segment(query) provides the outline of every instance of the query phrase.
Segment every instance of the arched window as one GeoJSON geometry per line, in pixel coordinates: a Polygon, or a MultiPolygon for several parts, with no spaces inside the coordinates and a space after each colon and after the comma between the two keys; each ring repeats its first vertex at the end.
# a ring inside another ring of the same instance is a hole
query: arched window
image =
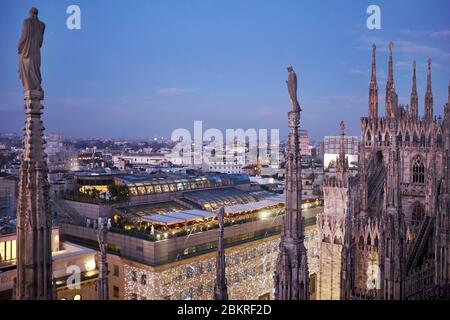
{"type": "Polygon", "coordinates": [[[438,134],[437,137],[437,145],[440,147],[442,147],[443,143],[442,135],[440,134],[438,134]]]}
{"type": "Polygon", "coordinates": [[[416,146],[419,142],[418,136],[417,136],[416,132],[414,132],[413,137],[413,145],[416,146]]]}
{"type": "Polygon", "coordinates": [[[398,146],[400,146],[401,148],[402,144],[402,133],[399,133],[398,138],[397,136],[398,146]]]}
{"type": "Polygon", "coordinates": [[[364,240],[363,236],[360,236],[359,241],[359,249],[364,249],[364,240]]]}
{"type": "Polygon", "coordinates": [[[406,132],[405,139],[405,146],[409,146],[410,144],[410,137],[409,132],[406,132]]]}
{"type": "Polygon", "coordinates": [[[370,132],[371,131],[367,132],[366,142],[366,146],[371,146],[371,142],[372,138],[370,132]]]}
{"type": "Polygon", "coordinates": [[[424,133],[421,133],[420,140],[420,145],[421,147],[425,147],[426,140],[425,135],[424,133]]]}
{"type": "Polygon", "coordinates": [[[423,205],[419,202],[415,202],[413,205],[412,212],[411,221],[413,225],[419,225],[423,220],[425,216],[425,210],[423,205]]]}
{"type": "Polygon", "coordinates": [[[382,137],[380,132],[378,132],[378,138],[379,146],[383,145],[382,144],[382,137]]]}
{"type": "Polygon", "coordinates": [[[419,158],[418,158],[414,161],[413,166],[413,183],[424,184],[425,180],[425,168],[423,163],[421,159],[419,158]]]}
{"type": "Polygon", "coordinates": [[[370,246],[372,245],[371,241],[371,237],[369,233],[367,240],[367,245],[370,246]]]}
{"type": "Polygon", "coordinates": [[[385,146],[389,146],[390,144],[390,137],[388,133],[386,133],[385,136],[385,143],[384,141],[385,146]]]}
{"type": "Polygon", "coordinates": [[[374,242],[374,246],[377,247],[378,247],[379,239],[378,241],[378,236],[376,236],[374,242]]]}

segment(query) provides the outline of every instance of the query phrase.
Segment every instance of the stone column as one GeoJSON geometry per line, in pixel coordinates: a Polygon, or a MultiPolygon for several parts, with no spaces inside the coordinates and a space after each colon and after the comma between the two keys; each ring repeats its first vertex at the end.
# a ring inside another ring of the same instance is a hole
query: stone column
{"type": "Polygon", "coordinates": [[[219,234],[218,242],[217,251],[218,249],[216,264],[216,277],[214,293],[214,300],[228,300],[228,296],[225,265],[224,235],[224,208],[223,206],[218,209],[219,234]]]}
{"type": "Polygon", "coordinates": [[[97,300],[109,300],[108,272],[107,255],[107,218],[99,218],[99,229],[98,240],[100,252],[99,263],[99,276],[97,282],[97,300]]]}
{"type": "Polygon", "coordinates": [[[40,101],[44,98],[43,90],[25,90],[24,94],[26,119],[24,131],[22,160],[20,172],[19,193],[17,216],[17,275],[15,293],[17,299],[40,300],[53,299],[51,242],[52,220],[49,208],[48,199],[49,187],[47,173],[46,157],[44,150],[43,125],[41,119],[43,106],[40,101]]]}

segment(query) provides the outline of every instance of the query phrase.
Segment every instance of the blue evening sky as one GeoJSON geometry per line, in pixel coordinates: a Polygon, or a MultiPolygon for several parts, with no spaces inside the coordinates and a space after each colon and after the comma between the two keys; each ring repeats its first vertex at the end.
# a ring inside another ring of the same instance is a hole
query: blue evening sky
{"type": "Polygon", "coordinates": [[[203,128],[280,128],[283,137],[287,131],[287,112],[290,108],[285,83],[287,76],[286,66],[292,63],[299,79],[299,101],[303,108],[301,126],[309,131],[313,139],[321,139],[324,135],[337,134],[340,119],[346,121],[349,134],[359,135],[359,118],[367,113],[372,41],[378,45],[379,110],[384,114],[384,96],[387,67],[387,43],[394,40],[395,78],[400,103],[409,103],[412,60],[417,59],[420,106],[422,115],[426,80],[426,59],[432,58],[433,89],[435,113],[442,114],[442,107],[446,103],[450,73],[450,0],[406,1],[338,1],[186,0],[137,1],[63,0],[29,1],[6,0],[0,4],[0,132],[21,132],[23,124],[22,88],[17,73],[17,43],[23,20],[31,6],[39,7],[40,19],[47,24],[42,55],[43,87],[46,93],[44,121],[48,132],[60,132],[73,137],[112,137],[121,138],[167,136],[176,128],[186,128],[193,131],[193,120],[203,120],[203,128]],[[366,9],[371,3],[381,6],[382,30],[367,30],[366,25],[366,9]],[[80,5],[82,30],[66,29],[66,8],[72,4],[80,5]]]}

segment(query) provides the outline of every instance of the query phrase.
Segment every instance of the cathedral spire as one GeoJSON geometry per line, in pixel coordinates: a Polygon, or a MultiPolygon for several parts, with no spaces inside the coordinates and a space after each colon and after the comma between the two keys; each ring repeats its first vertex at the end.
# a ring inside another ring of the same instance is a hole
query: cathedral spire
{"type": "Polygon", "coordinates": [[[340,124],[340,142],[339,155],[337,160],[336,171],[336,176],[337,180],[345,184],[347,183],[348,161],[348,160],[345,154],[345,125],[344,121],[341,121],[340,124]]]}
{"type": "Polygon", "coordinates": [[[223,206],[219,208],[218,213],[219,230],[219,234],[217,250],[218,250],[216,262],[216,277],[214,295],[214,300],[228,300],[228,296],[226,276],[225,267],[225,261],[224,238],[224,208],[223,206]]]}
{"type": "Polygon", "coordinates": [[[433,120],[433,96],[432,92],[431,71],[431,59],[428,59],[428,64],[427,85],[427,89],[425,99],[425,121],[430,124],[433,120]]]}
{"type": "Polygon", "coordinates": [[[23,86],[25,109],[25,122],[23,144],[23,151],[21,161],[17,211],[17,277],[15,281],[15,295],[17,300],[50,300],[54,298],[54,289],[52,275],[52,248],[51,244],[52,222],[52,217],[49,206],[49,194],[48,171],[45,151],[44,131],[43,123],[41,119],[42,111],[44,107],[41,102],[44,98],[44,92],[41,86],[40,67],[40,48],[38,44],[42,44],[44,34],[45,24],[37,20],[38,10],[33,7],[30,11],[30,17],[24,21],[21,39],[19,41],[19,54],[20,76],[23,86]]]}
{"type": "Polygon", "coordinates": [[[275,292],[275,299],[280,300],[307,300],[309,297],[309,290],[308,286],[309,278],[306,250],[304,243],[304,220],[302,216],[301,207],[302,184],[301,183],[301,162],[298,130],[299,132],[300,108],[297,99],[297,78],[293,69],[288,67],[289,77],[287,83],[292,109],[288,114],[290,132],[289,133],[286,162],[285,205],[285,212],[282,225],[280,248],[277,260],[276,272],[274,276],[275,292]]]}
{"type": "Polygon", "coordinates": [[[410,102],[411,110],[411,114],[413,119],[416,120],[418,119],[418,95],[417,90],[416,71],[416,61],[414,61],[413,64],[413,73],[412,88],[410,102]]]}
{"type": "Polygon", "coordinates": [[[391,118],[395,118],[397,106],[397,96],[395,91],[395,87],[393,73],[393,46],[394,46],[393,42],[389,42],[389,56],[388,73],[388,77],[386,87],[385,106],[386,104],[386,117],[387,119],[391,118]]]}
{"type": "Polygon", "coordinates": [[[369,118],[373,119],[378,117],[378,88],[376,76],[376,46],[377,45],[373,44],[372,49],[372,69],[370,85],[369,90],[369,118]]]}

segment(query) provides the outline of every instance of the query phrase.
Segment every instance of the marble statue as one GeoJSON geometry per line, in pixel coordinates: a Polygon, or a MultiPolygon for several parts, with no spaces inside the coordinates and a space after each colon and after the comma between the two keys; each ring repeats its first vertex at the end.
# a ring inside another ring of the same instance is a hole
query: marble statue
{"type": "Polygon", "coordinates": [[[297,97],[297,76],[292,66],[288,66],[287,69],[289,74],[288,76],[288,80],[286,81],[291,104],[293,111],[297,111],[299,108],[301,112],[297,97]]]}
{"type": "Polygon", "coordinates": [[[29,12],[30,16],[24,20],[21,37],[20,37],[18,45],[19,63],[19,73],[22,83],[24,91],[29,91],[33,90],[42,91],[41,84],[41,74],[40,70],[41,60],[40,49],[42,45],[44,32],[45,28],[45,24],[38,19],[38,10],[35,8],[31,8],[29,12]]]}

